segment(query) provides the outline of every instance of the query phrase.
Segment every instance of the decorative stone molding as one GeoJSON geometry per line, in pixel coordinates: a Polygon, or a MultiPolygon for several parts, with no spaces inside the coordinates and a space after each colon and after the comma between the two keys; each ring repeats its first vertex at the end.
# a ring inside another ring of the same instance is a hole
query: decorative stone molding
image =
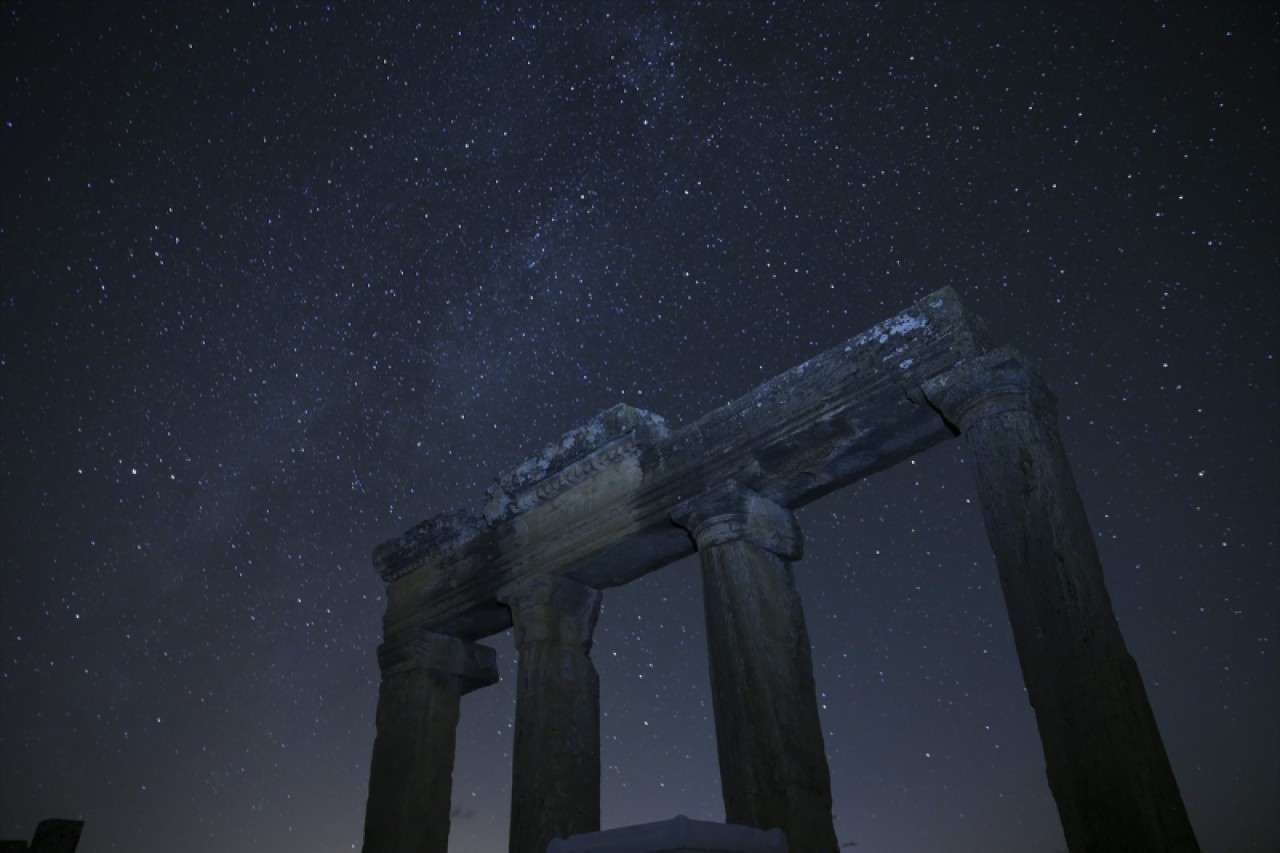
{"type": "Polygon", "coordinates": [[[1003,347],[958,365],[953,369],[926,380],[921,386],[924,397],[957,432],[962,432],[973,419],[992,417],[1010,409],[1023,410],[1030,408],[1049,418],[1056,417],[1056,397],[1042,378],[1015,349],[1003,347]]]}
{"type": "Polygon", "coordinates": [[[457,680],[462,694],[496,683],[498,679],[495,649],[480,644],[468,642],[456,637],[428,631],[423,631],[409,642],[393,648],[383,645],[379,650],[379,662],[384,675],[412,668],[420,668],[438,675],[457,680]]]}
{"type": "Polygon", "coordinates": [[[449,555],[464,547],[489,527],[483,513],[470,509],[453,509],[439,514],[418,524],[401,536],[381,544],[373,551],[373,561],[384,581],[390,583],[418,567],[427,555],[441,562],[449,555]]]}
{"type": "Polygon", "coordinates": [[[602,591],[572,581],[563,577],[539,576],[503,588],[498,594],[498,600],[511,607],[518,648],[528,643],[552,640],[563,641],[573,637],[585,653],[590,650],[595,626],[598,620],[602,599],[602,591]]]}
{"type": "Polygon", "coordinates": [[[684,502],[671,513],[672,522],[689,531],[699,550],[728,542],[745,541],[789,561],[799,560],[803,553],[803,536],[793,513],[732,480],[715,487],[697,498],[684,502]]]}
{"type": "Polygon", "coordinates": [[[496,478],[495,484],[488,489],[484,515],[491,525],[519,514],[568,490],[579,483],[640,453],[642,448],[666,437],[669,432],[664,420],[658,415],[622,403],[604,412],[545,447],[540,453],[505,471],[496,478]]]}

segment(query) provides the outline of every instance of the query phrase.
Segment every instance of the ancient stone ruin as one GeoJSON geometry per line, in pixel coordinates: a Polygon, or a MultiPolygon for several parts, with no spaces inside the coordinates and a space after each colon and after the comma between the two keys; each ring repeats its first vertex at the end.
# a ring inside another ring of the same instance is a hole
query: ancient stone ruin
{"type": "Polygon", "coordinates": [[[621,585],[695,552],[700,556],[718,751],[727,823],[784,831],[791,853],[836,852],[828,767],[819,724],[806,623],[792,574],[803,540],[793,510],[959,434],[967,444],[1025,681],[1042,739],[1048,779],[1072,853],[1199,850],[1140,678],[1118,629],[1090,528],[1057,431],[1054,395],[1017,351],[994,347],[983,324],[946,289],[681,428],[673,429],[655,414],[617,405],[498,477],[482,510],[455,510],[425,521],[373,552],[389,594],[379,658],[382,673],[364,838],[365,853],[446,853],[456,729],[461,695],[496,682],[495,652],[477,641],[514,626],[518,658],[510,840],[511,853],[543,853],[555,838],[600,831],[598,679],[589,653],[604,589],[621,585]]]}
{"type": "Polygon", "coordinates": [[[0,841],[0,853],[75,853],[85,822],[79,820],[57,819],[47,819],[40,822],[29,845],[25,841],[17,840],[0,841]]]}

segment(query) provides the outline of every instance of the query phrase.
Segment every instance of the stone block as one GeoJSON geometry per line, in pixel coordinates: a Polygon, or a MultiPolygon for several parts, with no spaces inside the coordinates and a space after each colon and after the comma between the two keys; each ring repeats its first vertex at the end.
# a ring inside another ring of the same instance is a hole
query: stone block
{"type": "Polygon", "coordinates": [[[577,835],[551,841],[546,853],[787,853],[787,843],[781,829],[763,830],[745,826],[696,820],[681,815],[670,820],[577,835]]]}

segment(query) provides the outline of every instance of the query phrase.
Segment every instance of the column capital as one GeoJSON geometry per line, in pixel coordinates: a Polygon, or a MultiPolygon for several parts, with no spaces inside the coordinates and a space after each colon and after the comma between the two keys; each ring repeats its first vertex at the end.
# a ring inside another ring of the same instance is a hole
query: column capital
{"type": "Polygon", "coordinates": [[[963,363],[924,382],[921,387],[925,400],[956,430],[963,432],[969,424],[1010,410],[1033,411],[1052,418],[1056,412],[1056,397],[1043,379],[1020,353],[1005,346],[963,363]]]}
{"type": "Polygon", "coordinates": [[[602,598],[602,591],[557,575],[540,575],[535,577],[522,579],[500,589],[496,599],[510,607],[518,646],[530,642],[542,642],[565,638],[566,631],[589,650],[595,626],[598,620],[602,598]]]}
{"type": "Polygon", "coordinates": [[[689,532],[699,550],[730,542],[745,541],[789,561],[799,560],[803,552],[803,538],[797,520],[791,511],[731,479],[679,505],[671,513],[672,522],[689,532]]]}
{"type": "Polygon", "coordinates": [[[409,640],[392,646],[384,643],[378,649],[379,660],[384,676],[409,669],[419,668],[456,681],[462,694],[497,683],[496,650],[490,647],[463,640],[455,636],[422,630],[409,640]]]}

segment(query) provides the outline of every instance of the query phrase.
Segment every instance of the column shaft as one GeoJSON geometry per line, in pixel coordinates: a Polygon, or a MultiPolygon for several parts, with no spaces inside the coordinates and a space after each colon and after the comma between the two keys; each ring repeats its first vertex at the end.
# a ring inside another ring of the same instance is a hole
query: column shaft
{"type": "Polygon", "coordinates": [[[781,555],[799,557],[799,530],[789,512],[732,483],[678,510],[673,518],[691,532],[699,545],[718,751],[727,822],[767,829],[782,828],[792,853],[833,853],[838,847],[833,827],[829,772],[824,749],[812,670],[810,641],[790,565],[781,555]]]}
{"type": "Polygon", "coordinates": [[[450,824],[452,778],[461,696],[473,689],[497,681],[494,651],[444,635],[428,634],[401,651],[396,660],[384,660],[376,718],[377,731],[372,758],[363,847],[364,853],[447,853],[450,824]]]}
{"type": "Polygon", "coordinates": [[[1023,674],[1042,740],[1048,777],[1071,853],[1102,853],[1121,850],[1137,853],[1192,853],[1199,850],[1136,665],[1127,650],[1115,618],[1092,533],[1058,433],[1051,393],[1014,353],[1001,350],[925,389],[928,396],[961,429],[974,463],[985,523],[995,556],[1023,674]]]}
{"type": "Polygon", "coordinates": [[[511,606],[519,656],[517,686],[510,836],[510,853],[543,853],[552,839],[600,830],[600,764],[599,679],[589,654],[602,596],[599,591],[562,578],[546,578],[499,595],[511,606]]]}

